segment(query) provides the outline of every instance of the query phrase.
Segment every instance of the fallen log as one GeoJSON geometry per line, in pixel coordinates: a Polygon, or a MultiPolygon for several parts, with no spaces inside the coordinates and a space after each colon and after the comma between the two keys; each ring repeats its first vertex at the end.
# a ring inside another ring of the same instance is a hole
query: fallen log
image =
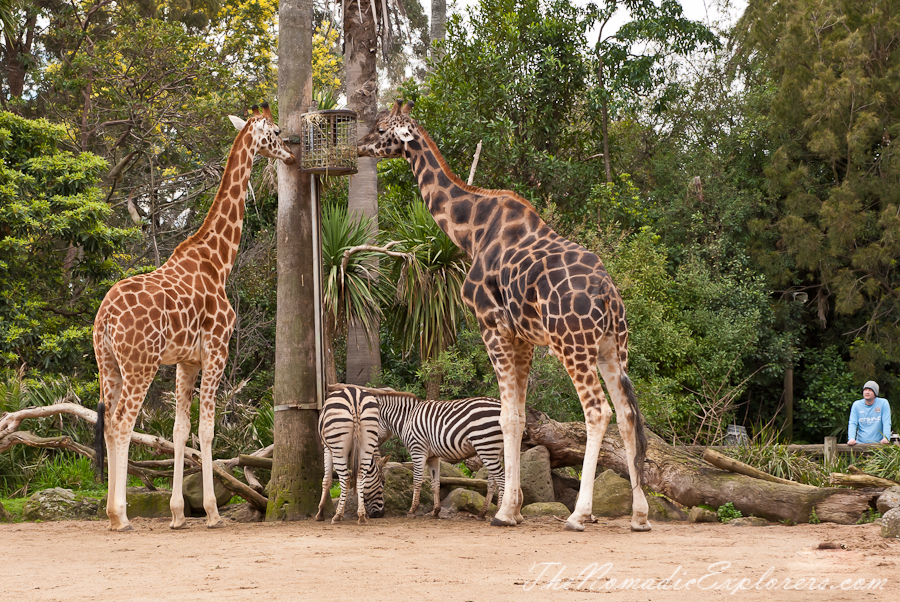
{"type": "Polygon", "coordinates": [[[790,485],[794,485],[811,489],[818,489],[816,487],[773,476],[735,459],[726,456],[714,450],[708,449],[704,451],[702,458],[713,465],[726,470],[751,477],[768,481],[790,485]]]}
{"type": "Polygon", "coordinates": [[[829,479],[830,484],[835,485],[858,488],[870,488],[874,487],[883,488],[887,488],[900,485],[900,482],[897,482],[872,475],[864,473],[856,474],[831,473],[829,479]]]}
{"type": "MultiPolygon", "coordinates": [[[[775,521],[807,523],[814,512],[820,521],[854,525],[864,512],[872,507],[881,490],[862,490],[827,488],[815,488],[765,481],[723,470],[685,451],[674,448],[647,429],[647,450],[642,479],[645,485],[687,507],[705,504],[717,507],[730,502],[745,515],[752,515],[775,521]]],[[[542,445],[548,449],[553,467],[577,466],[582,465],[586,440],[585,424],[580,422],[561,423],[551,419],[541,412],[527,408],[525,438],[529,445],[542,445]]],[[[628,470],[623,442],[616,425],[610,424],[603,442],[597,467],[612,470],[627,478],[628,470]]]]}
{"type": "Polygon", "coordinates": [[[251,467],[267,469],[271,469],[273,465],[273,461],[271,458],[267,458],[245,454],[240,454],[238,457],[238,466],[245,467],[251,467]]]}
{"type": "MultiPolygon", "coordinates": [[[[66,413],[75,415],[91,423],[96,423],[97,413],[76,403],[60,403],[47,406],[36,406],[3,415],[0,419],[0,453],[15,444],[23,444],[44,447],[65,447],[93,459],[95,454],[92,449],[77,443],[65,436],[47,439],[40,441],[32,433],[16,430],[23,420],[66,413]]],[[[254,507],[262,512],[266,511],[268,500],[255,490],[241,482],[214,461],[212,467],[215,474],[226,488],[251,503],[254,507]]],[[[131,441],[174,455],[174,443],[162,438],[132,431],[131,441]]],[[[160,476],[154,471],[136,467],[129,463],[128,472],[140,478],[148,488],[155,489],[151,477],[160,476]]],[[[185,446],[185,462],[201,467],[201,458],[198,450],[185,446]]],[[[236,459],[225,461],[229,468],[237,464],[236,459]]]]}

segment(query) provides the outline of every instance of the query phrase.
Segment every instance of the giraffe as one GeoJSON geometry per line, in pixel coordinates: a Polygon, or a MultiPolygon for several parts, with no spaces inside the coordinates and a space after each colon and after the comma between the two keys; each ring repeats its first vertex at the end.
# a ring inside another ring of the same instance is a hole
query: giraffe
{"type": "Polygon", "coordinates": [[[587,440],[581,483],[576,506],[564,525],[567,530],[582,531],[591,513],[593,484],[599,452],[612,412],[597,374],[598,367],[615,406],[627,456],[633,492],[632,531],[649,531],[648,505],[641,486],[646,440],[634,388],[626,373],[628,332],[623,301],[597,255],[553,232],[526,200],[510,191],[482,189],[468,185],[452,173],[429,134],[409,115],[414,103],[397,101],[390,111],[380,113],[372,130],[358,141],[359,156],[404,157],[410,165],[424,199],[437,224],[473,260],[461,291],[463,301],[474,313],[498,379],[501,398],[501,427],[504,438],[505,478],[507,492],[491,524],[495,526],[513,526],[522,521],[519,452],[525,424],[525,393],[535,345],[544,345],[561,360],[578,393],[585,417],[587,440]]]}
{"type": "Polygon", "coordinates": [[[204,498],[208,528],[225,526],[217,510],[213,487],[211,446],[214,432],[215,395],[228,358],[228,343],[234,327],[235,313],[225,293],[225,283],[235,261],[241,236],[247,186],[255,153],[293,165],[295,159],[281,139],[267,103],[262,103],[262,111],[255,105],[247,121],[230,115],[231,122],[240,130],[229,153],[222,181],[205,220],[197,232],[177,246],[166,263],[152,273],[136,275],[116,283],[106,295],[95,317],[93,340],[100,382],[96,444],[101,468],[104,442],[109,452],[109,491],[107,507],[110,531],[132,531],[126,513],[126,473],[130,437],[149,385],[161,364],[176,364],[176,412],[173,439],[175,447],[175,471],[170,506],[172,513],[171,529],[185,528],[184,503],[182,493],[184,450],[190,429],[190,408],[196,379],[202,368],[199,427],[204,498]]]}

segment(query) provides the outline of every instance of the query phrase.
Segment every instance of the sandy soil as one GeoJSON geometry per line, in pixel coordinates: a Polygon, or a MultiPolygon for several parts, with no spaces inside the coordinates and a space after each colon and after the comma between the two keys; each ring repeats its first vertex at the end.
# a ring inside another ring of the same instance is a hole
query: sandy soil
{"type": "Polygon", "coordinates": [[[80,521],[35,524],[0,524],[0,592],[4,600],[42,601],[145,600],[424,600],[461,601],[554,600],[713,600],[731,598],[749,600],[898,600],[900,589],[900,541],[882,539],[879,525],[844,526],[822,525],[739,527],[718,524],[656,523],[650,533],[631,533],[626,518],[589,524],[584,533],[566,533],[554,519],[531,519],[516,528],[495,528],[468,518],[447,519],[373,519],[369,526],[312,522],[232,524],[221,530],[206,530],[202,519],[190,519],[190,530],[172,532],[163,519],[134,519],[135,532],[121,534],[106,532],[104,522],[80,521]],[[821,542],[843,543],[847,549],[819,550],[821,542]]]}

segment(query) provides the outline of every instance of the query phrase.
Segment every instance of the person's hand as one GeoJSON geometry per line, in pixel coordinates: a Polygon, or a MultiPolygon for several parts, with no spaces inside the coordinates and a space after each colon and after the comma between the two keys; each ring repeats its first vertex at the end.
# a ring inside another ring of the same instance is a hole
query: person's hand
{"type": "Polygon", "coordinates": [[[857,444],[857,441],[854,439],[850,439],[852,440],[848,440],[848,445],[852,446],[857,444]]]}
{"type": "Polygon", "coordinates": [[[888,444],[889,443],[888,439],[884,438],[883,437],[880,443],[884,444],[888,444]]]}

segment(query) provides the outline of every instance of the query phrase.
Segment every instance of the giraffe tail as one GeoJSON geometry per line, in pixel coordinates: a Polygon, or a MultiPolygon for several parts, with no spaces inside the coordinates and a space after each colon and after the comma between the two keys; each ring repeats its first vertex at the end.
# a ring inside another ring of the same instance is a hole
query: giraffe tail
{"type": "Polygon", "coordinates": [[[639,409],[636,393],[632,382],[628,376],[623,373],[620,380],[621,384],[625,391],[628,403],[634,413],[635,441],[634,473],[639,486],[642,486],[643,474],[643,466],[645,461],[647,444],[643,418],[639,409]]]}
{"type": "Polygon", "coordinates": [[[105,428],[105,404],[102,400],[102,391],[101,393],[101,400],[97,406],[97,418],[94,429],[94,439],[93,446],[95,454],[94,468],[99,478],[100,484],[105,481],[104,475],[105,453],[105,438],[104,434],[105,428]]]}

